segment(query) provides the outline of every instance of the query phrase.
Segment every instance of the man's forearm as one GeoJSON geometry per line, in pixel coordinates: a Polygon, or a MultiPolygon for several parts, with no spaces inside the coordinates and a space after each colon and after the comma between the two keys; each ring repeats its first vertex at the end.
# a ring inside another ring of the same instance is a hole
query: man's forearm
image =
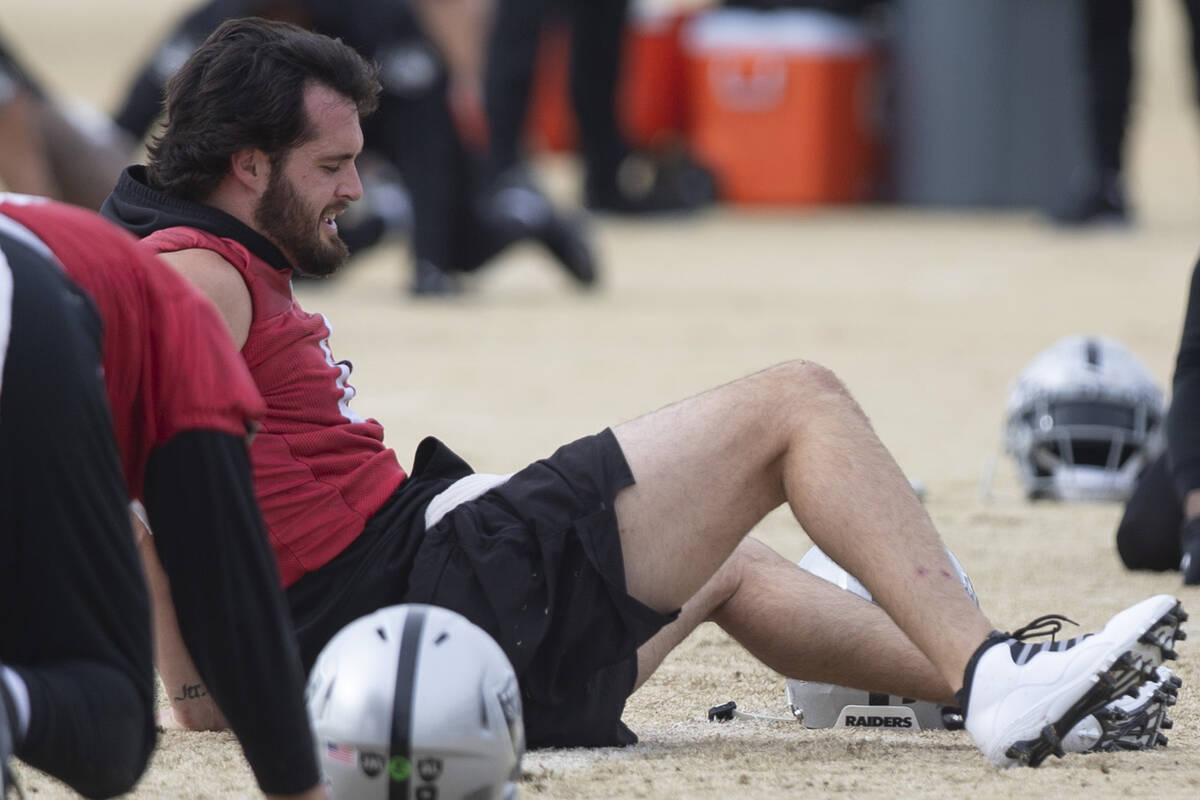
{"type": "MultiPolygon", "coordinates": [[[[179,434],[152,454],[146,476],[146,503],[154,529],[156,549],[170,583],[170,590],[184,644],[179,651],[191,654],[195,669],[236,735],[264,793],[284,794],[307,791],[317,784],[319,777],[303,695],[304,677],[277,574],[253,493],[245,442],[231,435],[197,431],[179,434]]],[[[206,701],[198,685],[177,679],[167,688],[183,703],[206,701]]]]}
{"type": "Polygon", "coordinates": [[[180,631],[171,596],[169,581],[159,559],[148,528],[135,512],[132,522],[151,598],[154,637],[155,663],[171,705],[171,712],[174,723],[189,730],[220,730],[228,727],[227,721],[209,692],[187,649],[180,631]]]}

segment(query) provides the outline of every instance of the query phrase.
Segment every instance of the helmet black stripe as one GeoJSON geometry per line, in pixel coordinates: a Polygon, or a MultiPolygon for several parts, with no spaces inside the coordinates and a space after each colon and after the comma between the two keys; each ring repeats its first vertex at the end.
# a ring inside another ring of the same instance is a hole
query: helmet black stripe
{"type": "Polygon", "coordinates": [[[403,771],[393,771],[389,768],[390,777],[389,800],[409,800],[412,769],[412,733],[413,703],[415,696],[415,676],[422,632],[426,619],[426,610],[422,608],[409,608],[405,618],[400,643],[392,721],[391,744],[391,758],[388,764],[398,763],[403,771]]]}

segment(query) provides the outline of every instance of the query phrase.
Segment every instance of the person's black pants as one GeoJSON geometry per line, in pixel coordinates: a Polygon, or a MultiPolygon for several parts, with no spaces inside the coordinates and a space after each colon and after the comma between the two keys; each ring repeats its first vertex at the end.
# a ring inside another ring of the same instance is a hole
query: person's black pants
{"type": "Polygon", "coordinates": [[[102,797],[129,791],[144,770],[155,741],[153,670],[149,605],[142,570],[130,527],[125,486],[114,441],[100,362],[101,333],[99,319],[89,300],[62,275],[54,263],[0,235],[0,270],[11,270],[13,288],[10,335],[0,388],[0,649],[0,661],[17,672],[29,688],[30,725],[15,754],[24,761],[60,779],[85,796],[102,797]]]}
{"type": "Polygon", "coordinates": [[[524,134],[538,45],[551,6],[565,6],[571,29],[570,98],[577,123],[583,160],[589,174],[615,173],[626,148],[617,118],[616,101],[628,0],[498,0],[486,59],[485,100],[490,136],[489,172],[495,176],[522,161],[521,141],[524,134]]]}
{"type": "MultiPolygon", "coordinates": [[[[1086,46],[1089,83],[1089,110],[1098,165],[1102,170],[1120,174],[1123,163],[1122,154],[1129,115],[1132,73],[1132,36],[1134,16],[1133,0],[1088,0],[1086,7],[1086,46]]],[[[1200,0],[1183,0],[1191,34],[1190,45],[1194,81],[1200,74],[1200,0]]],[[[1196,83],[1193,90],[1200,96],[1200,83],[1196,83]]]]}
{"type": "Polygon", "coordinates": [[[384,90],[378,111],[364,121],[364,136],[369,146],[383,155],[398,168],[409,191],[414,215],[412,246],[414,260],[427,262],[447,272],[468,272],[480,267],[513,240],[487,223],[478,208],[479,177],[477,164],[460,140],[447,99],[447,75],[442,61],[421,33],[414,29],[406,38],[400,37],[385,43],[373,56],[386,66],[394,61],[424,59],[430,71],[426,79],[406,85],[392,82],[384,75],[384,90]]]}
{"type": "Polygon", "coordinates": [[[1168,466],[1168,456],[1164,453],[1143,472],[1127,505],[1116,535],[1117,548],[1122,561],[1129,569],[1165,570],[1178,570],[1181,558],[1180,531],[1182,520],[1181,502],[1173,486],[1168,466]]]}

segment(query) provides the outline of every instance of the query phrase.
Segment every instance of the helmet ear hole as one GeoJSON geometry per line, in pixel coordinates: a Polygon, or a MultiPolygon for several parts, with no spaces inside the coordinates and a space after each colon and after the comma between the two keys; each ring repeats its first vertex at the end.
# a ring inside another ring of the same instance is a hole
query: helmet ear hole
{"type": "Polygon", "coordinates": [[[1014,458],[1025,493],[1031,499],[1086,500],[1126,500],[1131,495],[1139,472],[1163,450],[1164,394],[1140,360],[1118,343],[1106,337],[1067,336],[1034,358],[1018,377],[1009,395],[1004,440],[1005,450],[1014,458]]]}

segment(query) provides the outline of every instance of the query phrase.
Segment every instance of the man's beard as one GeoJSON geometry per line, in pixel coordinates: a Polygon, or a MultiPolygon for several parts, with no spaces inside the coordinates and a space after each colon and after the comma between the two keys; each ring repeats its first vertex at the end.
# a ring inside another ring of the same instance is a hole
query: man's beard
{"type": "Polygon", "coordinates": [[[267,188],[254,211],[254,219],[261,231],[287,255],[295,271],[310,277],[324,277],[333,273],[346,262],[350,252],[345,243],[335,235],[329,242],[322,236],[320,219],[315,219],[280,167],[274,167],[271,172],[267,188]]]}

